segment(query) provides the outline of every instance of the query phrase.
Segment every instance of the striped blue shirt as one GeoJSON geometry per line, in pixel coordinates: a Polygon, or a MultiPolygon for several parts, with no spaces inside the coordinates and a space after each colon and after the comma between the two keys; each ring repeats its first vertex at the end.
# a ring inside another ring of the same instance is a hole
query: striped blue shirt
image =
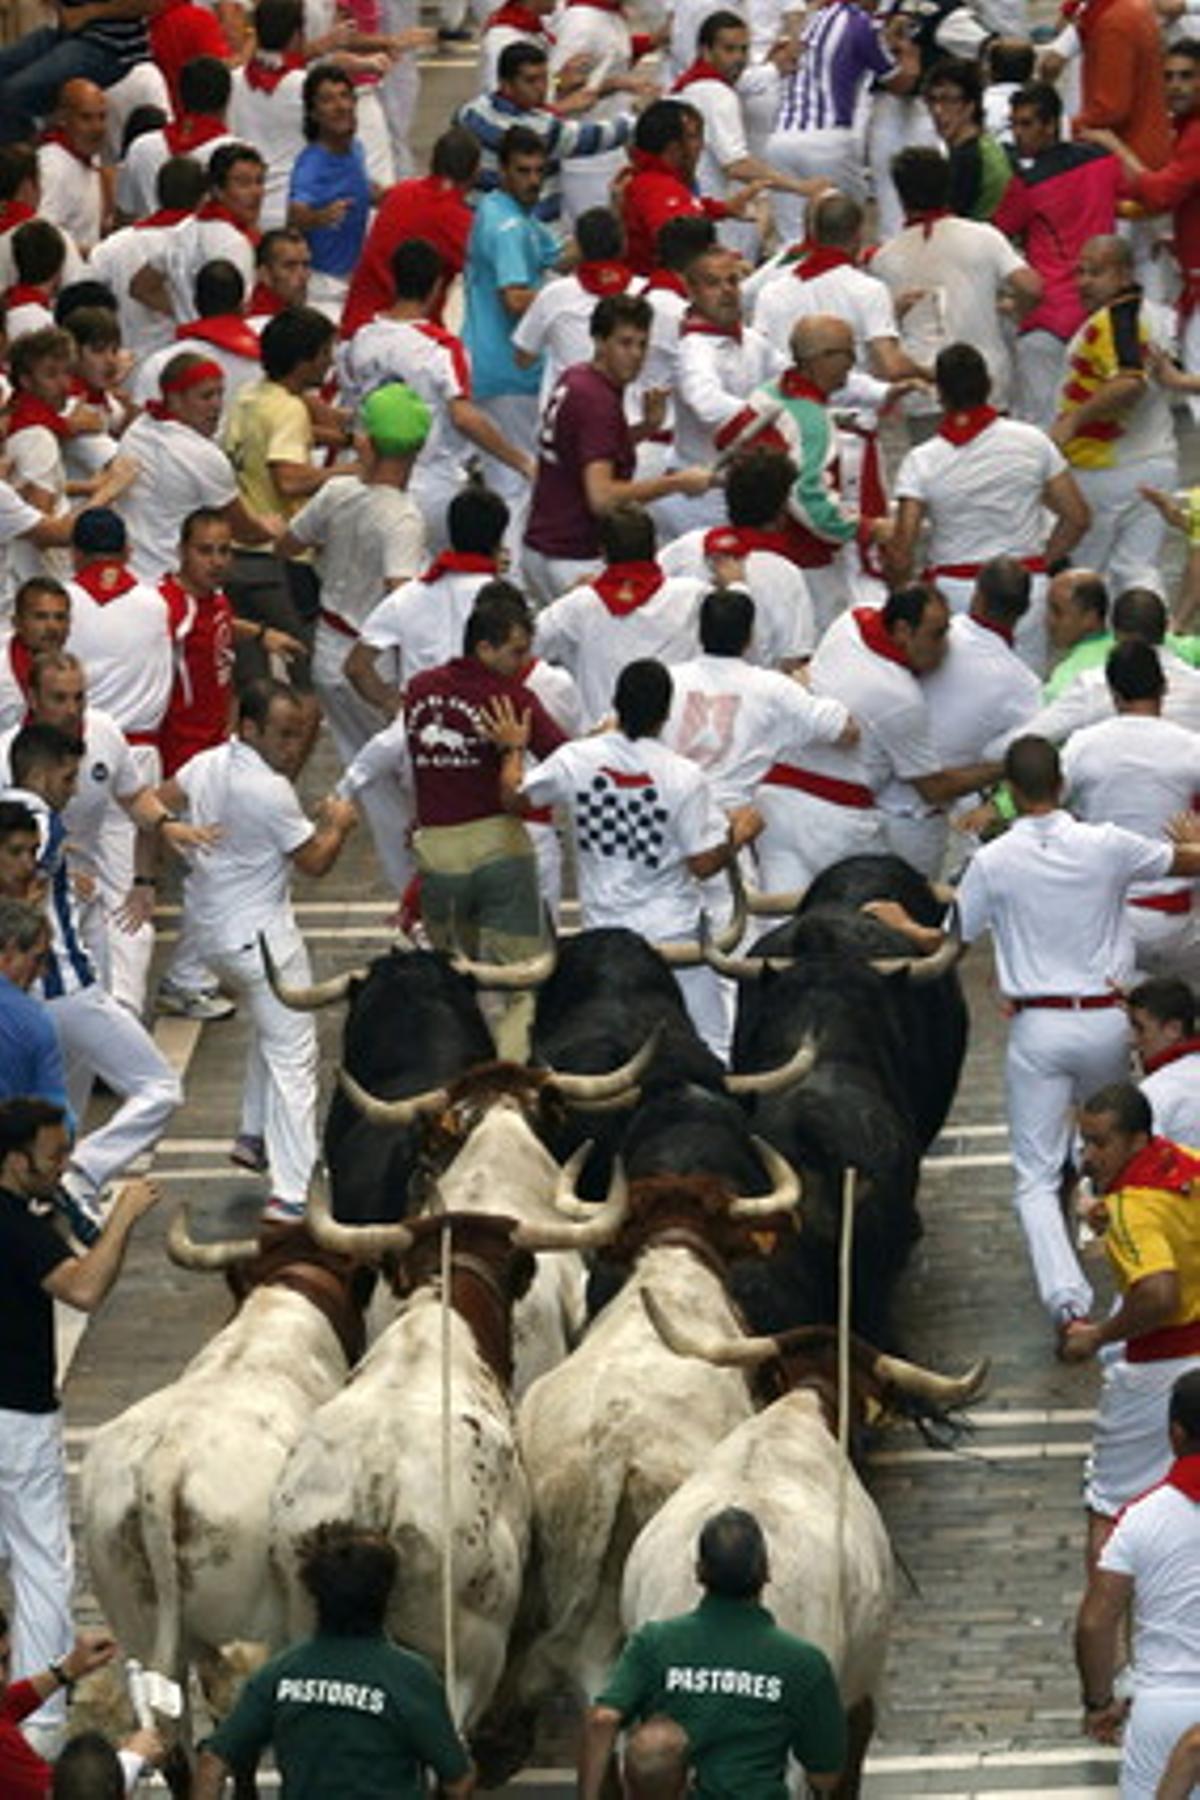
{"type": "Polygon", "coordinates": [[[860,89],[869,78],[886,79],[898,69],[870,16],[849,0],[833,0],[809,17],[801,33],[801,57],[795,72],[783,81],[776,130],[847,129],[853,125],[860,89]]]}
{"type": "Polygon", "coordinates": [[[20,801],[33,813],[38,823],[40,843],[37,869],[48,881],[46,912],[51,931],[51,944],[40,981],[41,996],[49,1001],[94,985],[96,977],[79,928],[78,908],[65,852],[66,829],[61,816],[39,795],[17,786],[5,790],[2,798],[20,801]]]}
{"type": "Polygon", "coordinates": [[[482,156],[476,183],[486,193],[499,187],[499,151],[506,133],[513,125],[521,125],[537,133],[546,151],[547,160],[542,190],[533,214],[544,223],[554,223],[560,218],[562,208],[560,166],[564,159],[598,154],[624,145],[631,138],[634,121],[632,115],[602,122],[564,120],[548,110],[522,108],[498,91],[479,96],[460,107],[454,121],[472,133],[480,143],[482,156]]]}

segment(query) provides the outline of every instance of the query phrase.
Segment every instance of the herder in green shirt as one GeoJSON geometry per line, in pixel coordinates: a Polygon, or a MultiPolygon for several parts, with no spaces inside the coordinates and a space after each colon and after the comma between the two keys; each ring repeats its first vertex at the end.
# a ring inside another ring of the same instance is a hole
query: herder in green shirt
{"type": "Polygon", "coordinates": [[[476,1787],[470,1760],[452,1722],[440,1678],[425,1658],[395,1646],[384,1634],[384,1619],[399,1565],[395,1549],[384,1537],[344,1522],[318,1526],[300,1548],[300,1575],[317,1608],[317,1635],[275,1656],[247,1682],[233,1711],[203,1748],[197,1767],[193,1800],[219,1800],[229,1770],[253,1769],[264,1749],[271,1743],[281,1775],[283,1800],[424,1800],[426,1769],[438,1775],[445,1800],[466,1800],[476,1787]]]}
{"type": "Polygon", "coordinates": [[[695,1612],[644,1625],[633,1634],[587,1717],[579,1770],[578,1800],[598,1800],[616,1736],[627,1722],[659,1715],[678,1721],[688,1736],[696,1794],[702,1800],[785,1800],[789,1751],[801,1763],[814,1790],[836,1788],[846,1750],[844,1713],[831,1667],[822,1651],[776,1626],[759,1597],[769,1577],[766,1543],[756,1518],[744,1509],[729,1507],[706,1522],[699,1539],[697,1577],[706,1593],[695,1612]]]}

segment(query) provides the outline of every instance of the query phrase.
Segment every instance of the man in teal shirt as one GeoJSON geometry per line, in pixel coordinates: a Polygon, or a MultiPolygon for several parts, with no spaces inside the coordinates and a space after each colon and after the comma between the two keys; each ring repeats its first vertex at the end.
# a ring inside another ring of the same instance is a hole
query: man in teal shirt
{"type": "Polygon", "coordinates": [[[579,1770],[579,1800],[598,1800],[617,1733],[627,1721],[663,1714],[682,1725],[690,1744],[696,1794],[703,1800],[784,1800],[789,1751],[803,1765],[811,1788],[831,1792],[838,1784],[846,1749],[845,1717],[831,1666],[822,1651],[777,1627],[759,1598],[769,1576],[766,1544],[756,1518],[741,1508],[727,1508],[706,1522],[699,1539],[697,1577],[706,1592],[695,1612],[645,1625],[633,1634],[587,1718],[579,1770]]]}
{"type": "Polygon", "coordinates": [[[423,1800],[426,1768],[437,1774],[445,1800],[467,1800],[476,1787],[470,1761],[450,1717],[442,1684],[432,1666],[422,1657],[393,1645],[384,1633],[384,1622],[398,1564],[395,1548],[383,1537],[342,1522],[317,1527],[300,1550],[300,1578],[317,1606],[317,1635],[275,1656],[245,1684],[235,1708],[204,1747],[197,1766],[193,1800],[219,1800],[229,1770],[253,1769],[266,1745],[272,1744],[286,1800],[423,1800]]]}

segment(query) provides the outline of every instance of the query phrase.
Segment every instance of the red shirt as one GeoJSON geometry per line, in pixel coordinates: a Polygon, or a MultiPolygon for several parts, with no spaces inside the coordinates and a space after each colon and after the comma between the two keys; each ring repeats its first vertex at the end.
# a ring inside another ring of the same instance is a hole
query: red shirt
{"type": "Polygon", "coordinates": [[[545,556],[584,560],[599,554],[598,520],[587,504],[583,475],[588,463],[609,460],[615,478],[628,481],[635,473],[636,451],[625,413],[622,391],[590,364],[577,364],[564,371],[551,395],[543,415],[539,443],[539,457],[525,542],[545,556]]]}
{"type": "Polygon", "coordinates": [[[229,732],[234,666],[234,616],[231,604],[223,592],[203,599],[187,592],[175,576],[167,576],[158,586],[168,605],[176,659],[176,678],[159,736],[165,778],[174,775],[194,754],[224,742],[229,732]]]}
{"type": "Polygon", "coordinates": [[[680,215],[703,216],[719,219],[729,216],[723,202],[703,198],[693,193],[677,173],[660,157],[636,149],[630,154],[633,171],[623,190],[621,206],[626,239],[625,261],[636,274],[649,276],[658,265],[657,240],[659,231],[670,219],[680,215]]]}
{"type": "Polygon", "coordinates": [[[473,656],[464,656],[417,675],[407,686],[405,708],[406,737],[415,785],[417,823],[423,827],[451,826],[500,815],[499,752],[480,727],[480,708],[490,700],[504,695],[512,699],[518,710],[532,714],[531,749],[542,760],[567,740],[537,699],[518,681],[505,679],[488,669],[473,656]]]}
{"type": "Polygon", "coordinates": [[[51,1792],[52,1768],[34,1752],[18,1728],[19,1722],[43,1704],[30,1682],[18,1681],[7,1688],[0,1700],[0,1793],[4,1800],[42,1800],[51,1792]]]}
{"type": "Polygon", "coordinates": [[[391,257],[401,242],[417,237],[432,243],[441,254],[447,278],[462,273],[474,215],[461,190],[444,178],[430,175],[397,183],[386,194],[368,234],[344,304],[340,329],[342,338],[350,338],[359,327],[393,305],[396,297],[390,269],[391,257]]]}
{"type": "Polygon", "coordinates": [[[232,50],[217,19],[208,7],[191,3],[187,0],[168,0],[168,4],[147,20],[152,57],[164,74],[176,114],[182,109],[178,85],[180,73],[188,62],[200,56],[214,57],[224,62],[232,60],[232,50]]]}
{"type": "Polygon", "coordinates": [[[1174,143],[1170,159],[1163,167],[1126,179],[1125,189],[1150,212],[1172,211],[1173,215],[1174,248],[1184,279],[1183,309],[1190,314],[1200,302],[1200,113],[1193,113],[1176,122],[1174,143]]]}

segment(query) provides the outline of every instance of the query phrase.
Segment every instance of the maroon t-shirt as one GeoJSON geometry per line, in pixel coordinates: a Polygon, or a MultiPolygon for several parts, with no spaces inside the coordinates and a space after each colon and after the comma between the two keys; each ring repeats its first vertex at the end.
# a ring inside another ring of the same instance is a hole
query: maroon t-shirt
{"type": "Polygon", "coordinates": [[[544,556],[583,560],[599,555],[598,521],[588,507],[583,482],[583,471],[590,462],[610,461],[615,478],[628,481],[635,473],[636,449],[624,411],[623,392],[589,363],[568,367],[553,390],[542,418],[539,443],[539,459],[525,541],[544,556]]]}
{"type": "Polygon", "coordinates": [[[518,709],[532,714],[530,748],[542,760],[567,740],[536,697],[519,682],[494,674],[474,657],[464,656],[419,674],[407,685],[405,705],[406,735],[416,794],[416,815],[419,826],[451,826],[497,815],[502,811],[499,793],[499,750],[482,732],[480,709],[495,697],[508,696],[518,709]]]}

